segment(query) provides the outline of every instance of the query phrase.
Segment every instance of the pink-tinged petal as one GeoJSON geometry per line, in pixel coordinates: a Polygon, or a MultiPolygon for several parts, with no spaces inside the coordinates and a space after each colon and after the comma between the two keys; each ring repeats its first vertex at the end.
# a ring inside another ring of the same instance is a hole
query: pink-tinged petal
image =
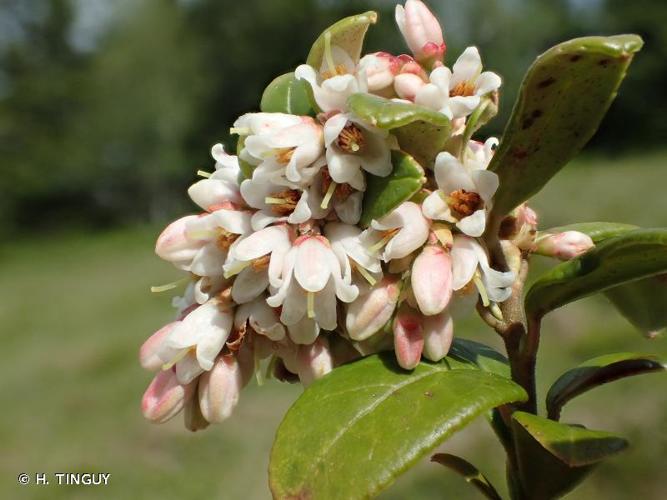
{"type": "Polygon", "coordinates": [[[583,233],[575,231],[568,231],[556,234],[550,234],[544,237],[539,238],[536,245],[536,253],[547,256],[557,258],[564,261],[569,260],[582,255],[595,246],[593,240],[587,235],[583,233]]]}
{"type": "Polygon", "coordinates": [[[295,277],[303,289],[309,292],[317,292],[323,289],[326,285],[331,275],[331,270],[328,264],[328,254],[331,253],[329,248],[321,241],[316,237],[309,237],[298,243],[295,270],[295,277]]]}
{"type": "Polygon", "coordinates": [[[444,58],[445,46],[441,27],[437,19],[421,0],[407,0],[404,7],[398,4],[395,9],[395,20],[408,46],[417,60],[423,61],[430,58],[440,62],[444,58]]]}
{"type": "Polygon", "coordinates": [[[423,355],[428,359],[435,362],[439,361],[445,357],[449,351],[453,338],[453,320],[448,312],[443,312],[434,316],[425,317],[423,325],[424,327],[424,342],[423,355]]]}
{"type": "Polygon", "coordinates": [[[188,190],[188,194],[193,201],[203,209],[207,210],[211,207],[227,201],[237,203],[242,201],[239,193],[238,186],[218,179],[211,178],[201,180],[192,185],[188,190]]]}
{"type": "Polygon", "coordinates": [[[483,170],[473,170],[470,175],[475,185],[475,190],[488,205],[499,186],[499,180],[498,175],[494,172],[483,170]]]}
{"type": "Polygon", "coordinates": [[[359,70],[365,73],[369,91],[373,92],[387,88],[392,84],[397,68],[396,58],[390,54],[382,52],[372,54],[368,54],[361,58],[359,62],[359,70]]]}
{"type": "Polygon", "coordinates": [[[471,281],[476,270],[479,262],[475,248],[477,244],[472,238],[457,235],[454,238],[453,246],[451,251],[452,265],[452,286],[453,290],[458,290],[462,288],[471,281]]]}
{"type": "Polygon", "coordinates": [[[452,293],[452,264],[450,255],[441,246],[427,245],[415,260],[412,269],[411,279],[412,289],[419,308],[423,314],[430,316],[440,313],[448,306],[452,293]]]}
{"type": "Polygon", "coordinates": [[[240,367],[234,356],[219,356],[215,361],[213,368],[201,376],[198,387],[200,410],[205,419],[211,423],[219,423],[230,417],[239,400],[240,393],[243,387],[243,379],[240,367]]]}
{"type": "Polygon", "coordinates": [[[346,307],[346,329],[349,336],[354,340],[361,341],[370,337],[381,329],[390,319],[396,307],[400,291],[397,279],[393,277],[387,277],[365,294],[360,296],[346,307]]]}
{"type": "MultiPolygon", "coordinates": [[[[419,75],[411,73],[403,73],[396,76],[394,80],[394,89],[397,95],[404,99],[414,101],[419,94],[420,100],[419,104],[426,105],[432,101],[439,103],[439,102],[432,98],[434,92],[430,89],[426,90],[427,84],[419,75]]],[[[436,87],[434,90],[439,93],[439,91],[436,87]]]]}
{"type": "Polygon", "coordinates": [[[455,224],[466,235],[474,237],[479,237],[484,233],[486,221],[486,212],[483,208],[474,212],[472,215],[465,217],[455,224]]]}
{"type": "Polygon", "coordinates": [[[163,423],[174,417],[182,410],[185,403],[193,396],[194,390],[194,385],[182,385],[178,383],[176,376],[173,370],[159,372],[152,381],[145,392],[142,398],[141,407],[144,417],[156,423],[163,423]]]}
{"type": "Polygon", "coordinates": [[[141,366],[145,369],[151,371],[156,371],[160,369],[164,363],[162,359],[158,355],[160,347],[166,338],[172,330],[179,322],[175,321],[167,324],[158,330],[147,339],[140,348],[139,353],[139,358],[141,366]]]}
{"type": "MultiPolygon", "coordinates": [[[[307,344],[312,344],[318,336],[320,331],[320,328],[317,323],[313,320],[304,316],[299,322],[288,326],[289,338],[296,344],[302,345],[307,344]]],[[[295,366],[293,372],[297,373],[297,369],[295,366]]],[[[283,357],[285,360],[287,366],[287,359],[283,357]]],[[[292,370],[288,365],[288,369],[292,370]]]]}
{"type": "Polygon", "coordinates": [[[394,338],[394,347],[397,360],[399,365],[406,370],[410,370],[417,366],[420,360],[424,344],[423,331],[423,317],[416,311],[407,306],[402,306],[394,320],[393,328],[394,338]]]}
{"type": "Polygon", "coordinates": [[[453,77],[451,82],[451,86],[454,86],[461,82],[470,81],[478,77],[482,70],[482,64],[480,55],[478,49],[473,46],[466,48],[464,52],[459,57],[453,66],[453,77]]]}
{"type": "Polygon", "coordinates": [[[491,72],[482,72],[476,81],[476,94],[482,96],[487,94],[496,90],[500,87],[502,82],[500,76],[495,73],[491,72]]]}
{"type": "Polygon", "coordinates": [[[306,387],[316,380],[329,373],[333,368],[333,361],[328,342],[325,338],[319,337],[311,345],[301,345],[298,350],[297,359],[298,373],[301,383],[306,387]]]}
{"type": "Polygon", "coordinates": [[[255,271],[252,267],[247,267],[236,276],[231,292],[233,301],[237,304],[243,304],[252,300],[259,296],[269,285],[268,271],[264,270],[255,271]]]}
{"type": "Polygon", "coordinates": [[[161,258],[170,262],[179,262],[191,260],[203,243],[190,240],[186,235],[186,229],[188,224],[198,219],[197,215],[191,215],[180,218],[168,225],[158,237],[155,248],[155,253],[161,258]]]}
{"type": "Polygon", "coordinates": [[[244,261],[250,261],[263,256],[271,252],[277,241],[284,241],[287,236],[287,229],[283,226],[271,226],[251,234],[242,240],[235,246],[231,252],[234,258],[244,261]]]}

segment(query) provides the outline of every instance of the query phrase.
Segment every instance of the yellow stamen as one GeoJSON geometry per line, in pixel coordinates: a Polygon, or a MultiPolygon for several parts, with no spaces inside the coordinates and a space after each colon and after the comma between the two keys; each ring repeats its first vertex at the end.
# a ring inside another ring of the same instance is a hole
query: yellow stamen
{"type": "Polygon", "coordinates": [[[243,135],[250,135],[251,131],[251,129],[247,127],[231,127],[229,130],[230,134],[243,135]]]}
{"type": "Polygon", "coordinates": [[[329,205],[331,199],[336,189],[337,185],[336,183],[332,181],[329,186],[321,203],[320,207],[323,209],[327,209],[329,205]]]}
{"type": "Polygon", "coordinates": [[[205,178],[210,178],[212,175],[213,174],[202,170],[198,170],[197,173],[198,176],[205,178]]]}
{"type": "Polygon", "coordinates": [[[351,262],[354,268],[368,281],[371,286],[374,286],[377,282],[377,280],[362,266],[356,262],[352,260],[351,261],[351,262]]]}
{"type": "Polygon", "coordinates": [[[247,267],[251,265],[253,261],[240,261],[223,272],[225,279],[228,279],[238,274],[247,267]]]}
{"type": "Polygon", "coordinates": [[[502,313],[497,303],[492,303],[489,308],[493,316],[497,319],[501,321],[505,321],[502,313]]]}
{"type": "Polygon", "coordinates": [[[473,280],[480,294],[484,307],[489,307],[490,302],[487,291],[484,285],[478,272],[476,272],[473,278],[473,280]]]}
{"type": "Polygon", "coordinates": [[[286,200],[282,198],[269,197],[265,197],[265,203],[268,204],[275,204],[277,205],[285,203],[288,200],[286,200]]]}
{"type": "Polygon", "coordinates": [[[389,230],[385,232],[385,236],[379,241],[368,249],[368,252],[372,255],[376,254],[382,247],[388,243],[399,229],[398,228],[389,230]]]}
{"type": "Polygon", "coordinates": [[[314,304],[315,294],[314,292],[307,292],[307,312],[308,318],[313,319],[315,316],[314,304]]]}
{"type": "Polygon", "coordinates": [[[331,74],[332,75],[336,75],[336,66],[333,57],[331,43],[331,34],[328,30],[324,35],[324,57],[327,65],[331,74]]]}
{"type": "Polygon", "coordinates": [[[164,372],[170,369],[176,364],[184,358],[191,352],[195,352],[196,348],[194,346],[187,349],[182,349],[173,359],[168,362],[163,364],[161,368],[164,372]]]}
{"type": "Polygon", "coordinates": [[[151,286],[150,290],[153,293],[159,293],[171,290],[176,288],[186,283],[190,280],[190,277],[186,277],[180,279],[173,282],[162,285],[156,286],[151,286]]]}

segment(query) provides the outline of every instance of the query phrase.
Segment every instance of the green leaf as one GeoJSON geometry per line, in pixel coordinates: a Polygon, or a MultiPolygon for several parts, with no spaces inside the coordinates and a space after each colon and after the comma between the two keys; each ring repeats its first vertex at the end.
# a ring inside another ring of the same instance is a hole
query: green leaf
{"type": "Polygon", "coordinates": [[[605,240],[582,256],[556,266],[539,278],[530,289],[525,298],[526,312],[532,319],[539,319],[547,313],[568,303],[595,293],[601,292],[637,279],[646,278],[667,272],[667,229],[641,229],[623,233],[616,237],[605,240]]]}
{"type": "Polygon", "coordinates": [[[337,46],[346,51],[355,63],[359,61],[365,35],[369,26],[376,23],[377,19],[377,13],[373,11],[369,11],[362,14],[351,16],[343,19],[330,26],[320,35],[314,43],[307,57],[307,64],[319,71],[324,57],[326,44],[326,38],[330,37],[331,46],[337,46]]]}
{"type": "Polygon", "coordinates": [[[461,338],[455,338],[450,349],[448,356],[455,359],[473,364],[482,370],[487,371],[510,379],[510,370],[507,358],[497,351],[490,347],[484,344],[470,340],[461,338]]]}
{"type": "Polygon", "coordinates": [[[425,181],[424,172],[419,163],[409,155],[401,151],[393,150],[391,154],[393,169],[387,177],[380,177],[369,174],[366,175],[367,187],[364,194],[362,212],[360,223],[364,226],[368,226],[373,219],[379,219],[391,211],[403,202],[409,199],[420,190],[425,181]]]}
{"type": "Polygon", "coordinates": [[[415,104],[398,102],[370,94],[358,93],[348,97],[348,106],[350,111],[360,119],[379,128],[386,130],[391,130],[396,137],[402,150],[412,155],[422,166],[431,167],[437,154],[444,148],[451,132],[451,124],[449,119],[443,114],[415,104]]]}
{"type": "Polygon", "coordinates": [[[391,353],[368,357],[340,367],[310,386],[288,412],[280,426],[273,446],[269,468],[271,489],[275,498],[355,499],[372,497],[388,486],[398,476],[443,441],[469,423],[477,416],[498,405],[526,399],[525,391],[512,381],[480,370],[470,364],[447,358],[438,363],[422,363],[409,373],[400,369],[391,353]]]}
{"type": "Polygon", "coordinates": [[[312,91],[310,85],[304,80],[297,80],[293,72],[281,75],[276,78],[268,85],[264,91],[261,99],[260,108],[261,112],[272,112],[285,113],[297,115],[309,115],[313,116],[316,114],[313,104],[312,91]]]}
{"type": "MultiPolygon", "coordinates": [[[[660,275],[629,283],[606,290],[605,295],[626,319],[648,338],[654,338],[660,335],[667,327],[667,275],[660,275]]],[[[585,223],[573,224],[547,230],[546,232],[555,233],[571,230],[580,231],[590,236],[595,243],[614,237],[629,231],[637,229],[637,226],[627,224],[602,222],[585,223]]]]}
{"type": "Polygon", "coordinates": [[[581,426],[569,425],[557,422],[524,412],[514,412],[512,423],[520,480],[525,497],[534,500],[550,500],[563,495],[574,488],[599,462],[624,450],[628,446],[625,440],[607,432],[589,430],[581,426]]]}
{"type": "Polygon", "coordinates": [[[573,398],[595,387],[623,378],[640,374],[665,370],[665,366],[653,356],[633,353],[610,354],[594,358],[566,372],[558,378],[548,391],[546,402],[548,415],[550,419],[558,420],[563,406],[573,398]]]}
{"type": "Polygon", "coordinates": [[[498,149],[488,168],[500,176],[500,187],[495,196],[493,214],[501,217],[539,191],[562,167],[582,149],[595,132],[615,96],[635,53],[641,49],[643,42],[637,35],[619,35],[608,37],[590,37],[574,39],[557,45],[538,57],[525,75],[518,98],[498,149]]]}
{"type": "Polygon", "coordinates": [[[430,460],[449,468],[464,477],[465,480],[483,494],[487,498],[491,500],[503,500],[488,479],[474,466],[469,462],[457,456],[444,453],[440,453],[432,456],[430,460]]]}

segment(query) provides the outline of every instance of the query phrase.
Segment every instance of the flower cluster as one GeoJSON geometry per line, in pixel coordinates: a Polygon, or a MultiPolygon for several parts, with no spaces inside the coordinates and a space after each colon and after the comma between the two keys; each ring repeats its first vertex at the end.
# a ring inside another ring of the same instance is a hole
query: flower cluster
{"type": "MultiPolygon", "coordinates": [[[[483,71],[478,49],[469,46],[450,68],[444,65],[445,47],[440,24],[420,0],[411,0],[396,8],[396,21],[413,55],[367,54],[357,61],[340,46],[327,44],[321,66],[300,65],[293,75],[307,83],[318,112],[311,117],[277,112],[247,113],[236,120],[231,131],[239,136],[238,156],[227,154],[219,143],[212,148],[216,170],[191,186],[187,193],[202,212],[180,218],[168,226],[157,239],[156,254],[188,274],[186,291],[174,301],[178,318],[160,329],[143,344],[140,354],[142,367],[158,372],[144,395],[142,406],[146,418],[163,423],[184,409],[187,428],[195,430],[228,417],[239,399],[239,393],[255,373],[266,373],[282,380],[299,380],[306,385],[344,362],[382,350],[393,349],[400,367],[410,370],[424,357],[435,362],[447,355],[453,336],[453,316],[469,311],[478,301],[491,308],[509,298],[516,274],[492,269],[482,239],[499,177],[487,169],[498,141],[492,138],[483,143],[466,139],[466,121],[485,99],[496,99],[501,80],[495,73],[483,71]],[[394,134],[360,118],[348,108],[349,96],[362,93],[417,105],[448,117],[453,133],[424,176],[423,189],[366,226],[359,224],[370,179],[392,175],[392,151],[401,148],[394,134]]],[[[516,212],[512,237],[526,246],[533,245],[536,221],[531,210],[524,206],[516,212]]]]}

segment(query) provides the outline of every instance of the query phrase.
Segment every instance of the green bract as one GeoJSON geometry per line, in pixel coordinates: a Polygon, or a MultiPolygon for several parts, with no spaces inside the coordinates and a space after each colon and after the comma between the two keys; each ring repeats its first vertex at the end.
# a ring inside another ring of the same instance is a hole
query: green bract
{"type": "Polygon", "coordinates": [[[394,150],[391,155],[393,170],[387,177],[380,177],[367,174],[366,178],[367,186],[364,196],[360,224],[367,227],[372,220],[380,218],[417,193],[425,181],[423,168],[408,154],[394,150]]]}
{"type": "Polygon", "coordinates": [[[377,96],[359,93],[351,95],[348,101],[349,111],[365,122],[384,130],[391,130],[398,140],[401,149],[409,153],[425,167],[431,167],[437,154],[442,151],[451,133],[451,124],[449,119],[441,113],[411,103],[397,102],[377,96]]]}
{"type": "Polygon", "coordinates": [[[620,35],[608,37],[590,37],[574,39],[557,45],[540,56],[531,67],[524,78],[519,95],[498,150],[492,160],[489,168],[500,176],[500,187],[495,196],[493,213],[501,217],[539,191],[572,157],[576,155],[594,134],[614,97],[634,54],[640,50],[643,43],[640,37],[633,35],[620,35]]]}
{"type": "Polygon", "coordinates": [[[268,85],[264,91],[261,99],[260,108],[261,112],[275,112],[292,114],[297,115],[315,115],[315,110],[313,104],[313,100],[311,87],[306,81],[297,79],[293,73],[286,73],[276,78],[268,85]]]}
{"type": "Polygon", "coordinates": [[[422,363],[413,372],[407,372],[398,367],[392,354],[375,355],[341,367],[310,386],[288,412],[278,431],[272,451],[269,470],[271,490],[276,499],[294,498],[343,499],[367,498],[387,487],[397,476],[440,443],[472,420],[495,406],[524,399],[526,393],[511,380],[477,369],[474,365],[447,358],[438,363],[422,363]]]}
{"type": "Polygon", "coordinates": [[[322,64],[326,48],[328,38],[331,46],[337,46],[346,51],[355,63],[360,59],[361,52],[365,35],[369,25],[374,24],[377,20],[377,13],[373,11],[369,11],[365,13],[345,18],[337,22],[325,30],[317,39],[314,43],[307,57],[306,63],[319,71],[322,64]]]}

